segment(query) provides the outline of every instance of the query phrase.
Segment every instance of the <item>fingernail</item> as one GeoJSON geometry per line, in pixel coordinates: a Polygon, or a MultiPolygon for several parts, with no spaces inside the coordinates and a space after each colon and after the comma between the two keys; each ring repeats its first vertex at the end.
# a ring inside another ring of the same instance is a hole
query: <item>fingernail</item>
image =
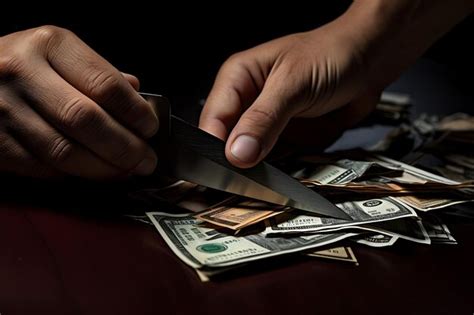
{"type": "Polygon", "coordinates": [[[157,165],[157,159],[155,154],[151,152],[150,152],[136,167],[132,172],[133,174],[141,176],[144,176],[152,174],[155,169],[157,165]]]}
{"type": "Polygon", "coordinates": [[[251,163],[255,161],[259,157],[261,149],[260,145],[257,139],[248,135],[240,135],[233,143],[231,147],[231,152],[234,157],[239,160],[245,163],[251,163]]]}

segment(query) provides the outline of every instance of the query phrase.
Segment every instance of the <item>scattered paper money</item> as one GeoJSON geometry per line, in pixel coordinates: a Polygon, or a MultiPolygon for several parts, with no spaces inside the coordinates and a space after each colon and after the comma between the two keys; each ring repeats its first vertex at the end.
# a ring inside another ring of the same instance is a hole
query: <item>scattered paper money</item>
{"type": "MultiPolygon", "coordinates": [[[[348,221],[318,216],[286,207],[271,205],[263,202],[242,198],[237,199],[215,198],[216,192],[209,191],[210,198],[204,196],[206,189],[187,182],[178,183],[146,192],[159,201],[165,200],[182,208],[188,205],[193,214],[169,214],[161,212],[148,212],[146,217],[135,215],[129,217],[138,221],[154,225],[171,249],[183,262],[194,268],[202,281],[207,281],[214,276],[244,266],[254,261],[294,253],[299,253],[315,257],[358,263],[351,248],[341,246],[323,250],[319,248],[345,239],[374,248],[392,246],[399,240],[425,244],[457,244],[455,239],[446,225],[432,212],[474,200],[474,157],[472,149],[474,142],[474,117],[458,114],[448,117],[421,116],[409,125],[405,124],[389,136],[381,146],[388,150],[400,137],[416,133],[417,137],[412,147],[418,150],[402,160],[419,164],[413,165],[383,156],[361,151],[341,152],[337,154],[306,156],[287,162],[287,171],[301,182],[327,197],[354,220],[348,221]],[[428,160],[437,162],[430,165],[422,165],[428,160]],[[256,224],[265,221],[265,226],[256,224]]],[[[396,119],[406,109],[407,99],[395,97],[392,101],[389,95],[387,100],[378,105],[383,114],[396,119]]]]}
{"type": "Polygon", "coordinates": [[[234,230],[239,230],[248,226],[262,221],[271,217],[275,216],[284,212],[284,207],[280,207],[263,202],[254,200],[247,200],[243,201],[233,201],[204,211],[195,215],[196,218],[210,223],[219,226],[234,230]]]}
{"type": "MultiPolygon", "coordinates": [[[[428,211],[448,207],[453,205],[472,201],[474,197],[474,181],[457,182],[398,161],[378,155],[372,157],[368,156],[369,163],[377,163],[378,167],[382,166],[393,171],[384,174],[376,173],[368,177],[369,173],[365,173],[349,168],[345,169],[331,165],[322,168],[324,172],[314,173],[310,176],[304,176],[304,169],[295,173],[301,180],[306,185],[329,197],[336,197],[346,199],[354,198],[355,194],[360,194],[372,196],[392,196],[400,202],[421,211],[428,211]],[[364,181],[354,174],[364,175],[364,181]],[[403,172],[392,173],[399,170],[403,172]]],[[[352,165],[348,159],[343,164],[352,165]]],[[[370,169],[366,164],[365,170],[370,169]]]]}
{"type": "Polygon", "coordinates": [[[147,214],[160,234],[171,249],[183,262],[192,267],[199,269],[204,267],[211,268],[227,267],[275,256],[303,251],[323,246],[357,235],[356,233],[346,233],[316,234],[308,236],[298,236],[290,238],[267,238],[260,234],[249,235],[239,237],[221,233],[216,230],[202,226],[198,220],[189,214],[181,214],[175,215],[156,212],[148,212],[147,214]]]}
{"type": "Polygon", "coordinates": [[[335,204],[351,217],[354,221],[347,221],[338,219],[314,216],[309,214],[299,214],[288,220],[279,223],[274,219],[269,219],[264,233],[267,235],[281,233],[305,233],[310,232],[312,233],[319,232],[340,227],[359,226],[372,223],[409,217],[417,217],[415,211],[409,207],[402,204],[391,198],[380,198],[361,201],[347,202],[340,204],[335,204]]]}
{"type": "Polygon", "coordinates": [[[313,167],[307,167],[294,172],[292,175],[296,178],[308,183],[323,184],[339,184],[339,185],[348,183],[369,173],[373,175],[377,174],[380,175],[403,171],[398,165],[384,162],[361,161],[357,161],[346,159],[340,159],[342,160],[335,161],[330,164],[321,165],[317,165],[313,167]]]}

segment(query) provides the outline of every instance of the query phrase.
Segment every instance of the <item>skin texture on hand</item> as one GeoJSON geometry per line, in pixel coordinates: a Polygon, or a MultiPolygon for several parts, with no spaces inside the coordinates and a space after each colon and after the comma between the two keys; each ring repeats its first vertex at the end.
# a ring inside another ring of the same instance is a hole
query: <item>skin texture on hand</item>
{"type": "Polygon", "coordinates": [[[330,144],[345,129],[360,121],[374,108],[381,90],[394,79],[440,36],[473,10],[474,4],[459,0],[448,3],[441,0],[425,1],[403,0],[392,1],[376,0],[360,0],[354,2],[347,12],[334,21],[312,31],[283,37],[231,56],[220,69],[200,117],[200,127],[226,141],[226,156],[231,163],[239,167],[252,167],[264,158],[279,140],[301,146],[319,147],[330,144]]]}
{"type": "MultiPolygon", "coordinates": [[[[200,127],[222,139],[227,139],[226,154],[229,161],[238,167],[251,167],[266,156],[272,148],[292,118],[300,118],[301,131],[293,136],[297,142],[299,137],[308,139],[322,137],[330,138],[329,134],[315,134],[317,128],[324,120],[313,120],[350,103],[357,107],[362,115],[350,116],[341,115],[333,122],[336,126],[347,127],[361,119],[373,108],[377,99],[366,95],[378,95],[377,91],[366,90],[365,68],[357,50],[334,25],[329,25],[311,32],[290,35],[261,45],[233,56],[223,65],[218,74],[214,85],[201,115],[200,127]],[[360,102],[360,98],[371,102],[360,102]]],[[[298,125],[293,125],[292,130],[296,130],[298,125]]]]}
{"type": "Polygon", "coordinates": [[[28,176],[53,176],[72,175],[95,179],[103,179],[121,177],[131,174],[144,175],[150,174],[156,166],[157,158],[144,139],[153,135],[158,129],[158,120],[153,108],[137,93],[139,85],[138,79],[130,75],[121,73],[69,31],[51,26],[45,26],[8,35],[0,38],[0,171],[28,176]]]}

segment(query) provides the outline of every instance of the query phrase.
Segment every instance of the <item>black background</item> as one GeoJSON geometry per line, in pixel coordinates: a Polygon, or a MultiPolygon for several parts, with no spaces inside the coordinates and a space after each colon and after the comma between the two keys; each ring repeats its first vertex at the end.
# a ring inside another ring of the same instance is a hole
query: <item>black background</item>
{"type": "MultiPolygon", "coordinates": [[[[312,29],[337,17],[348,7],[351,1],[332,1],[325,4],[307,4],[295,2],[282,4],[270,3],[216,2],[212,5],[179,3],[153,3],[158,9],[136,2],[124,2],[124,4],[102,5],[102,9],[98,9],[92,4],[69,2],[59,5],[23,5],[15,8],[3,7],[0,22],[0,35],[41,25],[50,24],[67,28],[73,31],[94,49],[122,71],[131,73],[139,77],[144,91],[166,95],[181,108],[196,104],[199,99],[207,95],[219,66],[233,53],[286,34],[312,29]]],[[[447,65],[458,73],[459,84],[471,85],[473,65],[472,59],[474,51],[470,42],[473,37],[473,16],[460,24],[429,50],[425,57],[447,65]]]]}

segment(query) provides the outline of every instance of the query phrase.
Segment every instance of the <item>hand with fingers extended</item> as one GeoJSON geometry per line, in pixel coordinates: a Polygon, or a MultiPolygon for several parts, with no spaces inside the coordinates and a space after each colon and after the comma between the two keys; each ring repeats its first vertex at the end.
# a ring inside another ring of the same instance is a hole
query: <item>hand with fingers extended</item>
{"type": "Polygon", "coordinates": [[[123,177],[130,174],[145,175],[152,173],[158,163],[155,153],[144,140],[154,134],[158,127],[158,120],[153,108],[137,93],[139,82],[135,77],[121,73],[68,30],[50,26],[45,26],[0,37],[0,172],[43,177],[51,176],[72,175],[95,179],[123,177]]]}
{"type": "Polygon", "coordinates": [[[200,127],[226,141],[226,156],[231,163],[239,167],[251,167],[263,159],[279,140],[301,146],[319,147],[330,144],[345,129],[360,121],[374,108],[381,90],[393,80],[441,35],[474,10],[473,3],[457,0],[448,4],[443,0],[425,1],[402,0],[392,1],[370,0],[359,0],[354,2],[345,13],[334,21],[312,31],[286,36],[236,54],[229,58],[220,69],[200,117],[200,127]]]}

